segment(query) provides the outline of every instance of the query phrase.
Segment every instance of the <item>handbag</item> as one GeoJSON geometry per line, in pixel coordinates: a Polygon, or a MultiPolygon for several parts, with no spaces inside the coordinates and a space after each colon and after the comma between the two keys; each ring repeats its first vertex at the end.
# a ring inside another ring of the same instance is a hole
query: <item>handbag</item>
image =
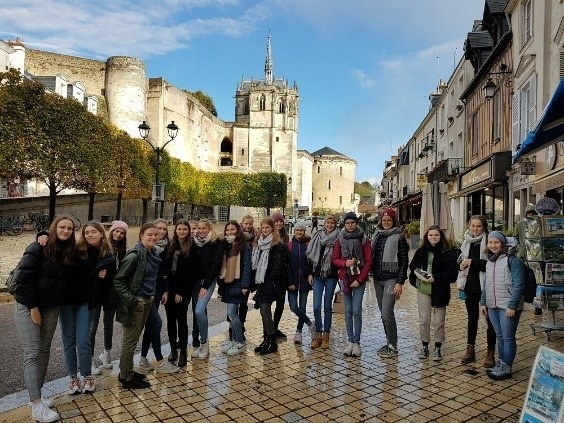
{"type": "Polygon", "coordinates": [[[15,292],[17,287],[17,283],[19,278],[20,271],[19,263],[18,266],[11,271],[10,272],[6,281],[6,285],[7,287],[8,293],[13,295],[15,292]]]}

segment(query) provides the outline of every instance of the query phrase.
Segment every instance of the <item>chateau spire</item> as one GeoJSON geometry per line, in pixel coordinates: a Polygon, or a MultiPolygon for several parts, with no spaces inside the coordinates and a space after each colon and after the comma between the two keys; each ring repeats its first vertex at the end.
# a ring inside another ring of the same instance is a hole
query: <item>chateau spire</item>
{"type": "Polygon", "coordinates": [[[268,84],[272,84],[273,80],[273,65],[271,49],[271,41],[270,30],[269,32],[267,45],[267,49],[265,65],[265,82],[268,84]]]}

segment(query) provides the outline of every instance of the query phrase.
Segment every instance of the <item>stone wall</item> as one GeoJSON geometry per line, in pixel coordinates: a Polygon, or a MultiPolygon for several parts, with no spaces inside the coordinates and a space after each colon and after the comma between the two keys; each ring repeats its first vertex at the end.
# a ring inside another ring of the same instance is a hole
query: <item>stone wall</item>
{"type": "Polygon", "coordinates": [[[323,156],[315,158],[313,165],[313,183],[312,183],[314,195],[313,202],[313,208],[317,210],[323,209],[335,212],[340,211],[348,211],[354,209],[354,202],[350,201],[354,191],[354,186],[356,165],[355,161],[344,156],[323,156]],[[324,201],[319,200],[320,197],[324,201]]]}

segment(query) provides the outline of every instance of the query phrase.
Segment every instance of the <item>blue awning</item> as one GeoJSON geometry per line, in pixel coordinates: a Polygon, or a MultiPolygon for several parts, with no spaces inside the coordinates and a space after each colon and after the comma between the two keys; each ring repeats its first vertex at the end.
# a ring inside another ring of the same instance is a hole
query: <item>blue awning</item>
{"type": "Polygon", "coordinates": [[[513,158],[513,163],[516,163],[521,156],[527,153],[537,149],[551,142],[556,140],[560,137],[564,136],[564,77],[560,82],[545,109],[537,125],[533,131],[530,131],[513,158]]]}

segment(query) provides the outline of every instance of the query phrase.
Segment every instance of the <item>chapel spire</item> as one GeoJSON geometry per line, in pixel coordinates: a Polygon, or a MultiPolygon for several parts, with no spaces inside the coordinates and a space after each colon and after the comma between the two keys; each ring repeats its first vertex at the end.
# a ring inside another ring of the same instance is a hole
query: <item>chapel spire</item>
{"type": "Polygon", "coordinates": [[[267,44],[267,49],[265,65],[265,82],[270,85],[273,81],[273,65],[271,49],[271,41],[270,30],[269,32],[267,44]]]}

